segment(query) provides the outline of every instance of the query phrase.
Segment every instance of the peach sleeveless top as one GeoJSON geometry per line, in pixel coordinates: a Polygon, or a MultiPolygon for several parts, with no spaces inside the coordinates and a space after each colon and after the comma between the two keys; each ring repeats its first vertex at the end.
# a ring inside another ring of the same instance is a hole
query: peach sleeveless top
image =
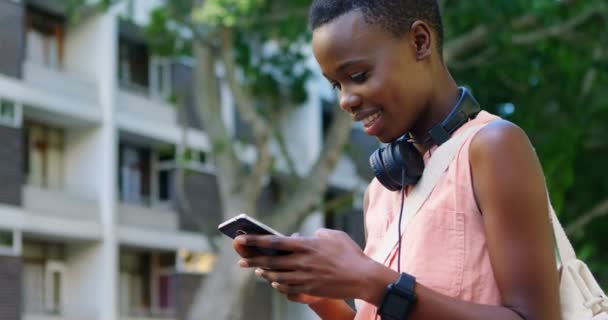
{"type": "MultiPolygon", "coordinates": [[[[401,252],[401,271],[416,276],[417,282],[440,293],[463,300],[488,305],[500,305],[501,296],[496,283],[486,245],[486,240],[482,216],[475,201],[469,162],[469,146],[474,133],[464,143],[448,168],[420,209],[403,232],[401,252]]],[[[383,187],[375,178],[370,184],[368,190],[368,206],[365,218],[367,232],[366,255],[371,256],[383,245],[384,236],[394,219],[398,219],[401,200],[401,191],[392,192],[383,187]]],[[[377,313],[376,307],[363,301],[356,301],[358,311],[354,320],[369,320],[376,319],[377,313]]],[[[460,134],[471,126],[485,124],[499,118],[482,110],[475,119],[469,121],[455,132],[454,136],[460,134]]],[[[397,249],[395,248],[383,264],[397,271],[397,249]]],[[[436,146],[424,155],[424,160],[427,164],[436,146]]],[[[408,205],[407,190],[404,205],[408,205]]]]}

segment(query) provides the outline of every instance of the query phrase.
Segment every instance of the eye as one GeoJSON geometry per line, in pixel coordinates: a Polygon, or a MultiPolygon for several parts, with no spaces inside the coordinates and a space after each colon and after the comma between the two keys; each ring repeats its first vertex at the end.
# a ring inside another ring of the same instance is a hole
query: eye
{"type": "Polygon", "coordinates": [[[351,80],[357,83],[362,83],[366,81],[368,77],[368,72],[364,71],[366,72],[362,72],[356,73],[350,76],[351,80]]]}
{"type": "Polygon", "coordinates": [[[331,82],[332,89],[340,91],[338,90],[341,90],[341,86],[339,82],[331,82]]]}

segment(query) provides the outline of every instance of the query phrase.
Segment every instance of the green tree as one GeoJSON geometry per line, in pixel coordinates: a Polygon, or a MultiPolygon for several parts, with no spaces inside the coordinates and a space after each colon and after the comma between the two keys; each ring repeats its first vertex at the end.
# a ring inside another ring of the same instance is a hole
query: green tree
{"type": "Polygon", "coordinates": [[[608,81],[608,4],[605,0],[567,1],[536,0],[486,1],[481,0],[459,1],[442,1],[447,34],[445,58],[457,80],[473,88],[478,99],[484,103],[486,109],[497,113],[523,127],[531,138],[543,166],[553,204],[574,243],[580,257],[586,260],[604,285],[608,285],[608,243],[605,239],[605,232],[608,228],[608,180],[603,170],[608,160],[608,144],[605,137],[608,132],[608,93],[605,88],[608,81]]]}
{"type": "MultiPolygon", "coordinates": [[[[499,114],[523,127],[529,135],[543,164],[553,204],[568,229],[581,257],[586,259],[604,284],[608,283],[608,242],[602,239],[608,226],[608,182],[602,170],[608,158],[608,99],[608,92],[604,88],[608,82],[608,3],[604,0],[471,0],[465,1],[439,0],[444,15],[446,34],[444,58],[458,82],[471,87],[486,109],[499,114]]],[[[261,178],[271,173],[272,159],[267,147],[271,138],[282,141],[277,129],[281,114],[304,99],[303,83],[310,74],[302,65],[306,57],[302,50],[311,39],[306,29],[306,12],[311,0],[172,0],[154,13],[148,29],[156,52],[190,54],[197,60],[195,89],[207,132],[211,138],[225,217],[241,210],[256,214],[255,203],[261,189],[261,178]],[[258,158],[254,166],[243,166],[229,146],[232,141],[220,117],[219,81],[213,72],[218,64],[222,65],[223,75],[236,99],[241,118],[251,127],[258,158]],[[277,49],[269,54],[263,50],[269,42],[277,49]],[[182,30],[189,30],[192,36],[184,38],[182,30]]],[[[267,220],[281,230],[293,230],[319,201],[326,187],[326,179],[343,146],[349,126],[349,118],[337,112],[332,132],[325,141],[324,151],[310,174],[304,177],[292,174],[281,201],[267,220]]],[[[197,296],[191,319],[201,319],[210,314],[217,319],[241,319],[240,306],[250,275],[234,268],[236,258],[228,244],[221,246],[218,265],[197,296]]]]}

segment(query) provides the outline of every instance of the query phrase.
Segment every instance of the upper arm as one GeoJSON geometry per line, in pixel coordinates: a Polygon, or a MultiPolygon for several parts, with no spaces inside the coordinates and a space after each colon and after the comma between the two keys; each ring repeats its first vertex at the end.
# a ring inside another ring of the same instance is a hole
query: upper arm
{"type": "Polygon", "coordinates": [[[369,194],[368,196],[369,190],[369,185],[368,188],[367,187],[364,194],[363,205],[363,214],[364,222],[363,220],[364,232],[365,240],[367,241],[368,232],[367,231],[367,224],[365,223],[366,219],[367,210],[369,205],[369,194]]]}
{"type": "Polygon", "coordinates": [[[525,133],[518,127],[506,121],[495,121],[482,129],[473,139],[470,146],[471,172],[476,199],[483,215],[489,253],[495,275],[505,306],[510,308],[526,319],[559,319],[558,279],[553,247],[553,241],[544,176],[538,159],[525,133]]]}

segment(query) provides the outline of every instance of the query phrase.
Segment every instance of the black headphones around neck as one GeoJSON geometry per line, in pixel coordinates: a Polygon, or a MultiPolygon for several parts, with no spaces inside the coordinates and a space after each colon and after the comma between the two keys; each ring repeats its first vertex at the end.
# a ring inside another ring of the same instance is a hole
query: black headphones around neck
{"type": "MultiPolygon", "coordinates": [[[[393,142],[375,151],[370,157],[370,164],[376,178],[388,189],[392,191],[399,190],[408,185],[415,185],[421,177],[424,170],[424,164],[423,157],[414,145],[414,143],[409,141],[409,134],[407,133],[393,142]]],[[[454,131],[455,131],[470,119],[475,118],[481,109],[479,104],[468,90],[464,87],[460,87],[460,98],[448,116],[441,122],[433,126],[428,132],[429,137],[423,143],[432,143],[439,146],[448,140],[454,131]]]]}

